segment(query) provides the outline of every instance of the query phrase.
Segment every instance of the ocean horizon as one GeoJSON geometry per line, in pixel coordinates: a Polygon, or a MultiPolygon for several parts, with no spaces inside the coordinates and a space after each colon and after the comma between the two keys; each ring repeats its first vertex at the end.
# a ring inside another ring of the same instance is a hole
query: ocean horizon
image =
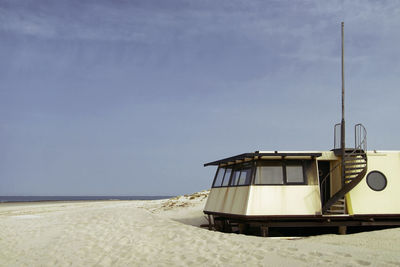
{"type": "Polygon", "coordinates": [[[170,198],[175,196],[0,196],[0,203],[17,202],[30,202],[53,201],[81,201],[102,200],[153,200],[170,198]]]}

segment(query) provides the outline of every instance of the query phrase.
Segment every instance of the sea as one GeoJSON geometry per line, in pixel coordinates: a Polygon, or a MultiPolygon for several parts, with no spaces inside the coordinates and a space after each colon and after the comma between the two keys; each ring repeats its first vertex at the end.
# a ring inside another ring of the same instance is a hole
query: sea
{"type": "Polygon", "coordinates": [[[0,196],[0,203],[15,202],[31,202],[54,201],[83,201],[104,200],[152,200],[165,199],[170,198],[175,196],[0,196]]]}

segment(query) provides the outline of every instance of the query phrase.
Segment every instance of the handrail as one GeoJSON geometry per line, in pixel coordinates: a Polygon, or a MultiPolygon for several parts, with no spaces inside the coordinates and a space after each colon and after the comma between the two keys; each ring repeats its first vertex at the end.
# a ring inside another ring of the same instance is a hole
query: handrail
{"type": "MultiPolygon", "coordinates": [[[[366,128],[360,123],[359,123],[354,126],[355,138],[355,149],[362,150],[366,151],[367,149],[367,137],[366,139],[367,133],[366,128]]],[[[334,149],[339,149],[341,144],[340,135],[337,135],[338,131],[338,129],[340,130],[339,126],[341,126],[341,123],[337,123],[334,127],[334,149]]]]}
{"type": "Polygon", "coordinates": [[[367,151],[367,133],[366,129],[361,123],[355,125],[355,147],[361,150],[367,151]]]}

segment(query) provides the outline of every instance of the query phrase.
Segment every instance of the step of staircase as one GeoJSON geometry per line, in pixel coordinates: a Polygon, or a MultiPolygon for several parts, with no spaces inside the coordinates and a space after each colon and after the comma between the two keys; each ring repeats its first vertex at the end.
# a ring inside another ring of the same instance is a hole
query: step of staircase
{"type": "Polygon", "coordinates": [[[326,212],[328,214],[345,214],[346,212],[346,208],[345,199],[343,198],[341,198],[330,207],[326,212]]]}
{"type": "Polygon", "coordinates": [[[364,162],[345,162],[344,165],[347,166],[351,166],[362,165],[366,165],[366,163],[364,162]]]}
{"type": "Polygon", "coordinates": [[[349,173],[345,175],[345,178],[353,178],[359,175],[361,172],[356,172],[358,173],[349,173]]]}
{"type": "Polygon", "coordinates": [[[344,169],[345,171],[351,173],[360,172],[366,167],[364,166],[362,167],[355,167],[349,168],[345,167],[344,169]]]}
{"type": "Polygon", "coordinates": [[[346,154],[345,159],[364,159],[365,157],[361,155],[347,155],[346,154]]]}

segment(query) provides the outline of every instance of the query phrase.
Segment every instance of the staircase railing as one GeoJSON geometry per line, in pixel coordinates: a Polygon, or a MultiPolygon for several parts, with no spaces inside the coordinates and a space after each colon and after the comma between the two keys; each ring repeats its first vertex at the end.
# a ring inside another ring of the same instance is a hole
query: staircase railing
{"type": "Polygon", "coordinates": [[[355,127],[355,148],[360,150],[367,151],[367,132],[365,127],[361,124],[356,124],[355,127]]]}

